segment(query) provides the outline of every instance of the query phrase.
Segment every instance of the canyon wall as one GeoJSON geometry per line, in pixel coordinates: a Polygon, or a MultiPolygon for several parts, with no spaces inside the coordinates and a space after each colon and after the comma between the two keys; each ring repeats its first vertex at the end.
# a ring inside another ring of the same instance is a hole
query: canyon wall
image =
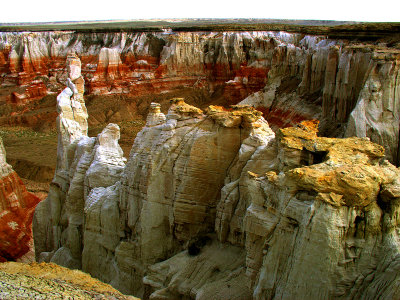
{"type": "Polygon", "coordinates": [[[212,92],[219,87],[226,86],[226,95],[242,99],[252,92],[259,90],[265,85],[268,66],[260,62],[259,54],[264,50],[266,41],[280,33],[265,32],[245,33],[194,33],[190,32],[174,34],[156,32],[152,33],[111,33],[85,34],[69,32],[39,32],[35,33],[0,33],[0,71],[2,75],[2,84],[11,84],[36,86],[37,94],[26,91],[26,97],[13,93],[11,101],[18,102],[35,98],[45,94],[44,84],[51,92],[63,86],[66,75],[64,70],[66,54],[72,50],[79,55],[82,61],[82,73],[87,84],[87,94],[114,94],[129,93],[134,95],[164,92],[177,87],[206,87],[212,92]]]}
{"type": "MultiPolygon", "coordinates": [[[[2,87],[21,86],[22,90],[11,92],[6,101],[21,105],[42,97],[48,93],[59,93],[67,77],[65,70],[65,59],[70,51],[75,51],[82,60],[82,74],[86,84],[86,94],[101,95],[126,95],[133,98],[138,96],[164,93],[185,88],[204,92],[212,99],[219,98],[218,103],[227,105],[239,103],[250,104],[260,110],[273,129],[291,126],[303,120],[320,119],[320,131],[322,135],[334,137],[351,136],[368,137],[385,147],[387,157],[392,163],[399,164],[399,70],[400,50],[389,43],[358,42],[354,40],[332,40],[325,37],[282,32],[188,32],[96,33],[52,32],[20,33],[0,33],[0,69],[2,87]]],[[[25,119],[17,112],[10,116],[1,122],[14,123],[25,119]]]]}
{"type": "Polygon", "coordinates": [[[136,138],[127,162],[118,144],[119,126],[110,123],[97,137],[87,137],[85,115],[66,114],[78,106],[74,99],[79,96],[71,86],[65,89],[58,97],[59,123],[59,163],[47,198],[37,206],[33,220],[36,257],[38,261],[53,262],[71,268],[78,268],[112,285],[124,293],[151,299],[209,299],[213,298],[246,299],[308,298],[313,299],[338,298],[399,298],[400,242],[399,236],[400,192],[400,171],[384,158],[384,148],[372,142],[366,137],[341,139],[317,137],[318,121],[305,121],[294,127],[272,131],[260,112],[247,105],[234,105],[229,108],[210,106],[204,111],[187,104],[180,98],[172,99],[167,115],[161,112],[159,104],[152,102],[145,126],[136,138]]]}
{"type": "Polygon", "coordinates": [[[13,261],[17,260],[29,262],[34,259],[33,248],[32,222],[35,206],[39,203],[40,199],[27,191],[22,181],[18,175],[6,161],[6,153],[4,148],[2,139],[0,137],[0,263],[8,260],[13,261]]]}

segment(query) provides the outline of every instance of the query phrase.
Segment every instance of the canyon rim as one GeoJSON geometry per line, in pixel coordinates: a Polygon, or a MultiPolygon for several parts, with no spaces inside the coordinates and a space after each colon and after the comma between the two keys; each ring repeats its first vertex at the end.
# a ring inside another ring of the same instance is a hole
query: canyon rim
{"type": "Polygon", "coordinates": [[[56,31],[0,33],[0,66],[3,107],[19,108],[0,118],[2,126],[26,126],[38,129],[57,127],[57,162],[47,198],[37,205],[33,219],[35,253],[37,262],[50,262],[86,272],[124,293],[147,299],[359,299],[400,298],[400,248],[399,229],[400,207],[399,131],[400,79],[399,75],[400,45],[398,34],[376,29],[369,34],[358,35],[357,26],[325,27],[268,30],[176,30],[112,32],[56,31]],[[128,155],[119,146],[124,120],[145,117],[128,155]],[[85,99],[107,96],[109,114],[96,112],[93,120],[85,99]],[[134,99],[125,107],[112,106],[113,97],[121,96],[134,99]],[[46,110],[40,106],[42,98],[52,96],[56,111],[46,110]],[[89,136],[90,124],[105,126],[94,138],[89,136]]]}

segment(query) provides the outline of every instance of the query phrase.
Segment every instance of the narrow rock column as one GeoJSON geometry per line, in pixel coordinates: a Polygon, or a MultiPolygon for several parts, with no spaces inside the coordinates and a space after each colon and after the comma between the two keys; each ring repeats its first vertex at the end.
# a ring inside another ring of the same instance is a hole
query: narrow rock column
{"type": "Polygon", "coordinates": [[[68,161],[68,147],[83,135],[87,136],[88,125],[87,120],[88,116],[83,97],[84,89],[84,80],[81,75],[81,63],[79,58],[73,53],[69,53],[67,59],[67,69],[68,73],[67,86],[57,97],[57,110],[59,114],[57,118],[58,141],[57,156],[57,163],[56,174],[60,175],[68,171],[70,164],[68,161]]]}
{"type": "Polygon", "coordinates": [[[94,139],[87,138],[88,125],[87,120],[88,116],[83,96],[84,90],[84,80],[81,74],[81,62],[75,53],[70,52],[67,57],[67,70],[68,76],[65,89],[57,97],[57,111],[59,115],[56,121],[58,133],[57,160],[56,171],[50,188],[48,197],[37,206],[33,221],[36,257],[38,261],[49,261],[53,258],[55,262],[65,261],[62,265],[79,269],[80,263],[81,242],[79,229],[82,224],[83,214],[80,209],[83,204],[72,201],[76,198],[83,198],[83,182],[80,189],[76,189],[70,192],[71,180],[75,182],[80,174],[74,170],[77,164],[74,160],[76,148],[84,149],[80,152],[89,152],[85,157],[90,163],[91,159],[90,151],[93,147],[94,139]],[[64,223],[60,223],[61,212],[67,210],[64,205],[68,207],[68,211],[65,216],[64,223]],[[69,247],[61,247],[62,251],[53,256],[58,248],[63,245],[63,241],[69,247]],[[83,139],[81,145],[78,143],[83,139]]]}

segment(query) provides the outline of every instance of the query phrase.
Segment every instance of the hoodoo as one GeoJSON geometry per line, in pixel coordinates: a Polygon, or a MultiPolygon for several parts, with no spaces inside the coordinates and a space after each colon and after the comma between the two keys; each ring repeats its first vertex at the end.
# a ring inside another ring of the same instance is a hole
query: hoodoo
{"type": "MultiPolygon", "coordinates": [[[[304,298],[315,299],[340,298],[400,298],[400,262],[399,218],[400,208],[400,171],[385,158],[385,149],[364,136],[341,139],[318,137],[318,121],[312,120],[273,132],[261,112],[248,105],[233,105],[228,108],[210,106],[204,111],[187,103],[181,98],[173,98],[167,114],[162,113],[157,103],[151,104],[145,126],[136,138],[127,162],[118,143],[120,127],[111,123],[96,137],[88,137],[83,102],[77,100],[72,77],[69,86],[58,96],[59,164],[47,198],[37,206],[34,218],[34,232],[36,257],[39,261],[52,262],[72,268],[78,268],[112,285],[124,293],[152,299],[213,298],[246,299],[304,298]]],[[[371,80],[367,83],[376,99],[383,99],[374,93],[380,90],[371,80]]],[[[330,47],[330,60],[337,48],[330,47]]]]}

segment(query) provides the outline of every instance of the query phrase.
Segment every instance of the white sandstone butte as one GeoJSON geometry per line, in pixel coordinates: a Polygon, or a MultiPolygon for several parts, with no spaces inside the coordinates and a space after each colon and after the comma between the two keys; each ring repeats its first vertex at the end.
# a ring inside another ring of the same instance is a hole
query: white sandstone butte
{"type": "Polygon", "coordinates": [[[75,111],[83,112],[84,104],[79,111],[72,104],[75,99],[74,88],[64,89],[59,98],[59,164],[47,199],[38,205],[34,219],[34,234],[37,259],[83,270],[115,287],[124,293],[151,299],[267,299],[400,298],[400,171],[384,159],[384,149],[367,138],[340,139],[317,137],[318,122],[310,121],[274,133],[258,111],[247,105],[235,105],[227,109],[211,105],[205,112],[178,99],[172,99],[167,115],[161,113],[159,104],[152,103],[145,127],[136,137],[126,166],[118,143],[119,127],[111,123],[96,137],[87,137],[87,125],[84,113],[75,118],[75,111]]]}

